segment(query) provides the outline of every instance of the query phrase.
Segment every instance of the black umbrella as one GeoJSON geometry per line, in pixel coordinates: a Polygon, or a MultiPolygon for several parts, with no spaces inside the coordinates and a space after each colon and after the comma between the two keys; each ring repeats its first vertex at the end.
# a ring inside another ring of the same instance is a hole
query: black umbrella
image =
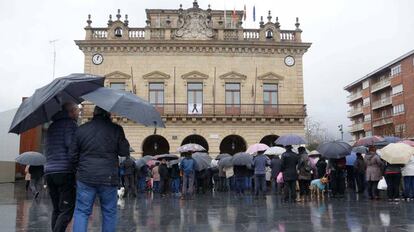
{"type": "Polygon", "coordinates": [[[331,159],[337,159],[342,158],[350,154],[352,150],[352,146],[345,142],[338,141],[335,141],[331,142],[327,142],[322,144],[318,146],[317,151],[319,151],[322,155],[324,157],[331,159]]]}
{"type": "Polygon", "coordinates": [[[71,74],[71,75],[54,79],[51,83],[36,90],[32,96],[24,100],[19,107],[13,119],[9,132],[19,134],[44,123],[49,122],[56,113],[61,110],[62,104],[69,102],[81,103],[82,99],[81,96],[103,86],[104,81],[104,77],[87,74],[71,74]]]}
{"type": "Polygon", "coordinates": [[[143,125],[148,126],[165,127],[163,122],[159,113],[154,106],[145,100],[129,92],[107,88],[102,87],[82,96],[83,99],[90,101],[105,110],[127,118],[143,125]]]}

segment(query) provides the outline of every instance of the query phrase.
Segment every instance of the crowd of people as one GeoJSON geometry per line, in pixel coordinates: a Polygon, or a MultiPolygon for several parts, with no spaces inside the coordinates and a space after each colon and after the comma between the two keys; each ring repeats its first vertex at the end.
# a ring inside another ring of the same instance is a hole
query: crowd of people
{"type": "Polygon", "coordinates": [[[295,153],[292,146],[285,146],[286,152],[280,155],[267,156],[264,151],[257,151],[250,163],[245,165],[221,166],[219,161],[213,161],[210,167],[200,170],[196,168],[196,162],[192,157],[192,151],[181,152],[181,159],[162,159],[152,165],[138,165],[130,155],[130,147],[122,127],[112,122],[108,112],[98,107],[95,108],[92,120],[78,127],[76,121],[80,111],[75,103],[66,103],[60,112],[53,117],[53,123],[49,126],[46,141],[46,154],[47,161],[44,166],[29,166],[26,170],[31,183],[27,182],[26,189],[30,188],[35,199],[39,195],[41,179],[43,175],[48,188],[53,207],[51,225],[52,231],[65,231],[73,216],[73,231],[87,231],[88,219],[92,212],[95,199],[99,198],[103,218],[102,223],[103,231],[115,231],[116,223],[118,190],[122,187],[125,191],[125,197],[138,197],[142,194],[150,192],[165,197],[179,197],[184,200],[192,200],[195,194],[202,194],[213,191],[220,192],[234,192],[235,197],[251,194],[260,199],[269,194],[281,195],[281,199],[286,202],[294,202],[311,200],[311,189],[316,189],[323,195],[335,198],[344,198],[346,187],[357,194],[367,193],[368,198],[375,200],[380,198],[379,189],[385,189],[380,181],[385,182],[389,201],[400,200],[401,189],[405,200],[414,200],[414,158],[406,165],[389,164],[381,159],[374,146],[370,146],[367,154],[357,153],[355,162],[348,166],[345,158],[327,160],[319,154],[309,154],[304,147],[299,147],[295,153]],[[125,157],[123,161],[119,163],[119,157],[125,157]],[[404,184],[400,186],[402,179],[404,184]]]}

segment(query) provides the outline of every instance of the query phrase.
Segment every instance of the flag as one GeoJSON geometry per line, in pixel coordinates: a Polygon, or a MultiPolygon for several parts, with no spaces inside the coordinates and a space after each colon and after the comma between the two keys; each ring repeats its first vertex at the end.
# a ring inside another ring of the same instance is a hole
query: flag
{"type": "Polygon", "coordinates": [[[246,21],[246,17],[248,16],[246,16],[247,12],[246,13],[247,9],[246,11],[246,5],[244,5],[243,19],[245,21],[246,21]]]}
{"type": "Polygon", "coordinates": [[[256,19],[255,6],[253,6],[253,20],[255,23],[256,19]]]}

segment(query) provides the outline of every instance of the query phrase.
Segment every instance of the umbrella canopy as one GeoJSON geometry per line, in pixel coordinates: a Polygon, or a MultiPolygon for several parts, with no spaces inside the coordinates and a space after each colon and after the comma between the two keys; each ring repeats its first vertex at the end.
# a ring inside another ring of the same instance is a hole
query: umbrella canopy
{"type": "MultiPolygon", "coordinates": [[[[124,162],[126,159],[126,157],[119,157],[119,162],[120,164],[124,162]]],[[[136,159],[134,157],[130,156],[129,156],[135,163],[136,159]]]]}
{"type": "Polygon", "coordinates": [[[145,165],[147,165],[147,162],[154,159],[153,158],[152,156],[145,156],[135,161],[135,164],[138,169],[139,169],[145,165]]]}
{"type": "Polygon", "coordinates": [[[218,165],[220,167],[229,167],[233,166],[233,157],[231,156],[227,157],[225,157],[219,160],[218,165]]]}
{"type": "Polygon", "coordinates": [[[254,154],[260,151],[265,151],[270,148],[269,147],[269,146],[265,144],[261,143],[257,143],[255,144],[254,144],[250,146],[249,147],[246,151],[246,153],[253,154],[254,154]]]}
{"type": "Polygon", "coordinates": [[[73,102],[78,104],[83,101],[81,96],[103,86],[104,81],[104,77],[87,74],[71,74],[71,75],[54,79],[52,82],[36,90],[33,95],[23,101],[19,107],[13,119],[9,132],[19,134],[44,123],[49,122],[56,113],[62,110],[62,105],[67,102],[73,102]]]}
{"type": "Polygon", "coordinates": [[[180,158],[176,155],[172,154],[164,154],[162,155],[158,155],[154,156],[154,159],[159,160],[166,159],[167,161],[174,160],[180,158]]]}
{"type": "Polygon", "coordinates": [[[368,152],[368,151],[367,147],[363,146],[357,146],[359,147],[355,147],[351,150],[356,153],[367,154],[368,152]]]}
{"type": "Polygon", "coordinates": [[[379,153],[381,157],[381,158],[391,164],[407,164],[414,153],[414,148],[409,145],[402,143],[392,143],[379,150],[381,151],[379,153]]]}
{"type": "Polygon", "coordinates": [[[226,153],[221,153],[223,154],[220,154],[214,159],[219,160],[220,160],[227,157],[231,157],[231,155],[226,153]]]}
{"type": "Polygon", "coordinates": [[[26,165],[39,166],[44,165],[46,162],[46,158],[43,154],[36,152],[32,151],[28,151],[21,154],[16,158],[16,162],[20,164],[26,165]]]}
{"type": "MultiPolygon", "coordinates": [[[[346,156],[346,165],[349,166],[353,166],[355,162],[357,157],[356,154],[357,152],[352,151],[350,155],[346,156]]],[[[358,153],[360,153],[359,151],[358,153]]]]}
{"type": "Polygon", "coordinates": [[[356,143],[355,141],[354,147],[361,146],[373,146],[376,142],[380,142],[385,140],[382,137],[378,136],[368,136],[366,137],[360,138],[356,143]]]}
{"type": "Polygon", "coordinates": [[[207,153],[197,152],[192,154],[192,158],[194,159],[196,163],[195,168],[198,172],[199,171],[209,168],[211,164],[212,159],[207,153]]]}
{"type": "Polygon", "coordinates": [[[82,96],[82,98],[91,102],[95,104],[105,110],[112,113],[125,117],[138,123],[142,124],[146,126],[165,127],[163,122],[159,113],[154,106],[147,101],[139,97],[132,93],[121,90],[114,89],[102,87],[97,89],[94,91],[82,96]]]}
{"type": "Polygon", "coordinates": [[[282,155],[285,151],[286,153],[286,149],[282,148],[283,147],[274,146],[269,148],[265,151],[266,152],[263,154],[267,155],[282,155]]]}
{"type": "Polygon", "coordinates": [[[315,150],[311,151],[308,155],[310,157],[320,157],[321,156],[320,152],[319,152],[315,150]]]}
{"type": "Polygon", "coordinates": [[[252,162],[253,158],[253,156],[247,153],[243,152],[238,152],[240,153],[236,153],[233,157],[233,165],[244,166],[251,167],[252,162]]]}
{"type": "Polygon", "coordinates": [[[206,149],[200,145],[198,144],[193,143],[189,143],[184,145],[183,145],[178,148],[177,151],[177,152],[181,153],[188,152],[197,152],[206,151],[206,149]]]}
{"type": "Polygon", "coordinates": [[[306,144],[306,141],[300,136],[292,134],[288,134],[290,135],[283,135],[278,138],[275,142],[275,144],[283,145],[284,146],[293,145],[297,145],[306,144]]]}
{"type": "Polygon", "coordinates": [[[402,140],[404,141],[400,141],[400,143],[403,143],[411,146],[414,147],[414,141],[408,140],[402,140]]]}
{"type": "Polygon", "coordinates": [[[337,159],[342,158],[350,154],[352,150],[352,148],[348,143],[340,141],[335,141],[331,142],[327,142],[322,144],[318,146],[317,150],[325,157],[331,159],[337,159]]]}

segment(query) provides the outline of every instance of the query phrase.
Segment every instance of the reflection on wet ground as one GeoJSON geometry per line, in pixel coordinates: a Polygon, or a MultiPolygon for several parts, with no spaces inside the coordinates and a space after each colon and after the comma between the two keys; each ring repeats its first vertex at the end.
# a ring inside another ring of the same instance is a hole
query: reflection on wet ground
{"type": "MultiPolygon", "coordinates": [[[[350,194],[344,199],[331,199],[320,202],[310,202],[293,204],[281,203],[278,196],[269,196],[265,199],[256,199],[250,196],[238,197],[225,193],[197,195],[193,201],[182,201],[175,197],[162,197],[149,195],[141,195],[137,198],[126,199],[118,202],[118,231],[238,231],[345,231],[414,231],[414,202],[405,202],[391,203],[384,201],[371,201],[365,198],[350,194]]],[[[26,194],[23,183],[15,184],[0,184],[0,231],[50,231],[49,225],[52,206],[48,196],[45,191],[38,200],[32,200],[31,195],[26,194]]],[[[90,221],[90,231],[100,231],[100,210],[96,205],[90,221]]]]}

